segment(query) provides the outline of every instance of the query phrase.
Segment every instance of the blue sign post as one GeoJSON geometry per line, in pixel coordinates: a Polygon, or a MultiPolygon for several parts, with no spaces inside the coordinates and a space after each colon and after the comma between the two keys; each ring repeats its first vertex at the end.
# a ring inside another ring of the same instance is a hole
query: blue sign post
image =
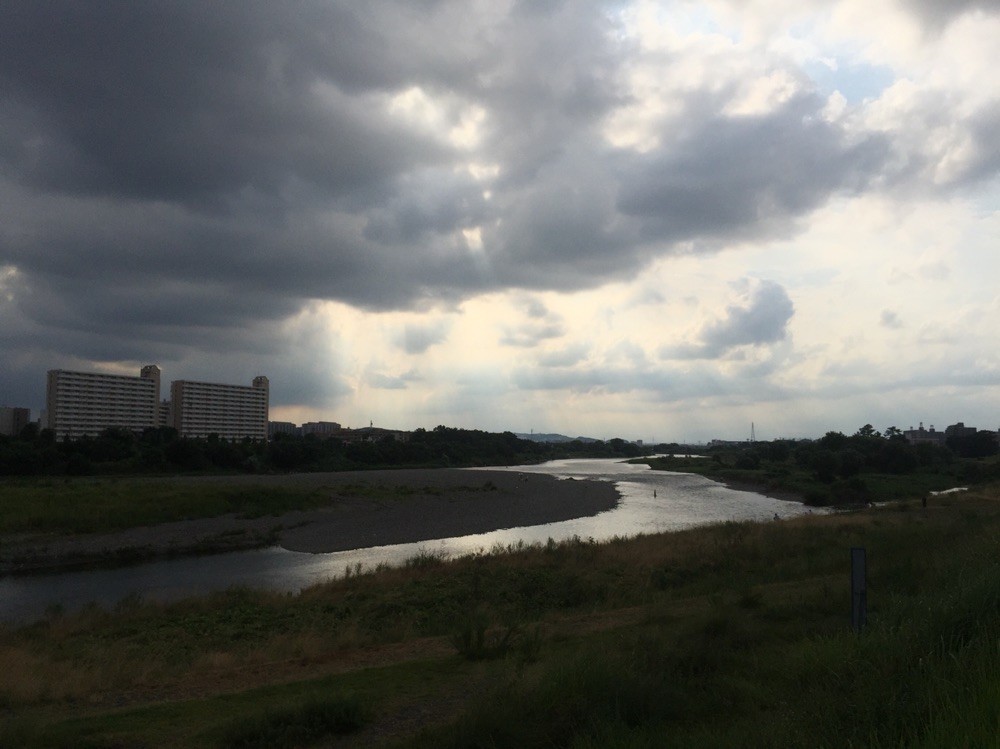
{"type": "Polygon", "coordinates": [[[867,622],[867,587],[866,564],[866,551],[864,547],[851,547],[851,583],[852,605],[851,619],[854,632],[860,634],[867,622]]]}

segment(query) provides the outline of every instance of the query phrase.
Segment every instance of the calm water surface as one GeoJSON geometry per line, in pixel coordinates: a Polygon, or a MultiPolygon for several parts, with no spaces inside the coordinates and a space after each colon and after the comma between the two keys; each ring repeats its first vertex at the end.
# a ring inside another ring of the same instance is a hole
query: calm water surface
{"type": "Polygon", "coordinates": [[[308,554],[273,548],[209,556],[157,561],[131,567],[0,579],[0,620],[23,621],[41,616],[53,605],[70,611],[92,602],[109,607],[129,596],[140,595],[143,599],[166,601],[241,586],[292,592],[343,575],[346,568],[371,568],[381,563],[394,565],[420,554],[462,555],[518,543],[544,543],[550,538],[559,541],[576,536],[598,540],[675,530],[730,520],[771,520],[796,516],[810,511],[803,505],[730,489],[697,475],[652,471],[646,466],[601,459],[552,461],[541,465],[503,469],[527,473],[544,473],[564,478],[608,480],[615,483],[623,499],[615,509],[590,517],[536,526],[512,528],[475,535],[322,554],[308,554]]]}

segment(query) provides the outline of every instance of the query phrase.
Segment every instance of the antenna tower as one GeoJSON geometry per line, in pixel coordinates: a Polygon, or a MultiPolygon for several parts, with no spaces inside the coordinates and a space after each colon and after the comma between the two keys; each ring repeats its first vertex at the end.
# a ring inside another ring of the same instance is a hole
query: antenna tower
{"type": "Polygon", "coordinates": [[[753,443],[756,441],[755,438],[755,429],[753,421],[751,424],[751,429],[750,442],[753,443]]]}

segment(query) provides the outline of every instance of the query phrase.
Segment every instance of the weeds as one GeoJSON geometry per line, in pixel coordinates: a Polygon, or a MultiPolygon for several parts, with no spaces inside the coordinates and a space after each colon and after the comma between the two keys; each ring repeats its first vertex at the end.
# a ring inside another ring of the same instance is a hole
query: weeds
{"type": "Polygon", "coordinates": [[[315,698],[300,706],[268,710],[249,719],[241,719],[229,725],[224,731],[218,746],[222,749],[283,749],[311,744],[328,737],[352,733],[364,725],[368,719],[367,713],[357,699],[341,697],[315,698]]]}
{"type": "Polygon", "coordinates": [[[513,625],[500,627],[494,626],[485,612],[480,609],[476,609],[463,617],[449,639],[456,651],[467,660],[488,660],[504,657],[510,649],[518,634],[518,628],[513,625]]]}

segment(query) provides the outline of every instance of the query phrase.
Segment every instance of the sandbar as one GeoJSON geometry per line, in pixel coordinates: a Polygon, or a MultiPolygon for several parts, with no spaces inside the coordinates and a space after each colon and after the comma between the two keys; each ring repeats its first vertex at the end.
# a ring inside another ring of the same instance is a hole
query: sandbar
{"type": "Polygon", "coordinates": [[[179,482],[218,482],[250,486],[295,486],[328,492],[329,502],[319,509],[289,512],[281,515],[246,518],[233,515],[180,521],[99,534],[4,537],[0,546],[0,573],[20,573],[94,564],[120,564],[160,557],[223,552],[274,544],[295,552],[321,553],[432,540],[563,521],[593,515],[616,508],[620,496],[613,483],[607,481],[562,479],[547,475],[495,469],[400,469],[327,473],[190,477],[162,479],[179,482]]]}

